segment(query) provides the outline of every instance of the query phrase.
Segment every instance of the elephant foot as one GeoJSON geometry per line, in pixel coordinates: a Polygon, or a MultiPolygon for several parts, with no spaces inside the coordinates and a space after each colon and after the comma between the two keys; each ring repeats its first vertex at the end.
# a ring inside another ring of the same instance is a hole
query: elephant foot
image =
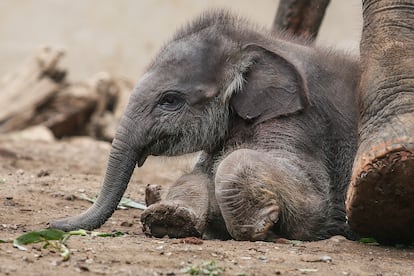
{"type": "Polygon", "coordinates": [[[234,204],[229,203],[221,205],[223,214],[227,219],[225,220],[227,229],[233,238],[237,240],[243,240],[256,241],[261,240],[270,241],[275,239],[278,236],[272,231],[279,219],[279,206],[273,205],[262,208],[255,206],[251,206],[248,201],[240,202],[234,202],[234,204]],[[240,212],[240,209],[246,209],[245,212],[240,212]],[[247,207],[252,207],[249,209],[245,208],[247,207]]]}
{"type": "Polygon", "coordinates": [[[221,164],[218,169],[216,177],[215,195],[228,231],[233,238],[237,240],[248,240],[252,241],[261,240],[271,240],[277,236],[272,230],[279,220],[280,209],[276,201],[277,196],[269,189],[267,181],[273,181],[273,179],[266,179],[266,173],[259,172],[260,168],[268,169],[263,159],[263,154],[250,150],[238,150],[229,155],[221,164]],[[251,161],[244,162],[246,159],[251,161]]]}
{"type": "MultiPolygon", "coordinates": [[[[352,230],[363,236],[373,237],[382,242],[388,243],[403,242],[414,242],[414,157],[414,115],[411,120],[399,125],[392,126],[401,129],[406,133],[398,138],[394,134],[391,140],[386,140],[385,136],[391,132],[384,130],[375,141],[374,146],[365,151],[363,142],[358,152],[354,166],[352,181],[348,189],[346,204],[346,210],[349,224],[352,230]],[[407,135],[410,131],[413,135],[407,135]]],[[[400,118],[400,123],[405,121],[400,118]]]]}
{"type": "Polygon", "coordinates": [[[248,240],[252,241],[263,240],[271,240],[276,237],[276,234],[272,232],[272,229],[279,220],[279,207],[272,201],[266,203],[266,207],[261,204],[257,204],[257,199],[252,199],[250,196],[246,197],[244,191],[239,191],[233,187],[222,187],[222,189],[216,193],[219,204],[227,229],[232,237],[237,240],[248,240]]]}
{"type": "Polygon", "coordinates": [[[145,191],[145,200],[146,206],[148,206],[152,205],[161,201],[162,186],[153,184],[147,184],[145,191]]]}
{"type": "Polygon", "coordinates": [[[162,202],[160,203],[156,203],[148,207],[141,215],[141,220],[143,227],[143,231],[146,235],[161,238],[165,236],[172,238],[197,237],[201,237],[202,233],[201,228],[200,221],[194,213],[188,208],[172,202],[162,202]]]}

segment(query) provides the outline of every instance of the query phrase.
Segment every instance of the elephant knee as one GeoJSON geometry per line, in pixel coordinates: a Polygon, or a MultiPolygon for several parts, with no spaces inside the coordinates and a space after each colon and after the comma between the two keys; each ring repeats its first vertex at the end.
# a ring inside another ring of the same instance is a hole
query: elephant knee
{"type": "Polygon", "coordinates": [[[215,190],[216,198],[228,231],[232,237],[238,240],[265,240],[270,234],[270,230],[278,220],[279,210],[275,194],[269,190],[270,186],[263,178],[262,170],[266,157],[256,151],[244,149],[235,151],[227,156],[220,164],[217,169],[215,181],[215,190]]]}
{"type": "Polygon", "coordinates": [[[226,156],[217,168],[215,179],[215,191],[216,197],[219,202],[226,201],[236,201],[244,197],[248,197],[253,191],[256,185],[261,182],[258,178],[258,175],[263,157],[259,152],[248,149],[239,149],[226,156]],[[246,190],[246,186],[251,188],[246,190]]]}
{"type": "Polygon", "coordinates": [[[217,168],[215,179],[216,184],[220,187],[220,183],[232,181],[233,182],[237,182],[237,180],[242,180],[240,176],[246,176],[252,173],[252,167],[255,162],[255,157],[258,153],[256,151],[248,149],[241,149],[234,151],[224,158],[217,168]]]}

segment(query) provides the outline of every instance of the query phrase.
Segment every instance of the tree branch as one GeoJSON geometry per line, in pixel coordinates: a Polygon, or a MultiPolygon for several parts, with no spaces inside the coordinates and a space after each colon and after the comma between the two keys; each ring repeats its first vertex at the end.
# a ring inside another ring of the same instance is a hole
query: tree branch
{"type": "Polygon", "coordinates": [[[316,39],[321,23],[330,0],[281,0],[274,19],[272,29],[274,31],[284,31],[292,34],[296,36],[308,39],[312,41],[316,39]]]}

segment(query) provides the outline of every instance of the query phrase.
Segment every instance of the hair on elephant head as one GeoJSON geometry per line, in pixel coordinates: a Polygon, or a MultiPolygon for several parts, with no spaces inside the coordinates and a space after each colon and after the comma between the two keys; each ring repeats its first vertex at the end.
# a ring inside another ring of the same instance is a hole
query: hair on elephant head
{"type": "Polygon", "coordinates": [[[80,228],[93,229],[101,226],[113,213],[127,186],[135,165],[142,166],[149,155],[179,155],[192,152],[203,151],[212,156],[229,149],[224,147],[232,133],[237,121],[241,121],[253,131],[255,127],[273,120],[292,117],[314,108],[315,103],[323,102],[327,109],[331,109],[343,115],[345,121],[349,124],[347,111],[335,107],[354,100],[342,94],[331,101],[323,100],[328,90],[338,90],[334,83],[327,85],[327,89],[315,96],[311,90],[320,87],[317,81],[326,82],[332,77],[348,79],[340,70],[336,74],[330,73],[317,79],[310,74],[312,70],[329,70],[335,66],[328,61],[326,65],[310,67],[306,64],[320,60],[320,52],[302,43],[294,43],[291,39],[254,27],[245,20],[224,11],[213,11],[204,14],[177,32],[171,40],[166,43],[149,66],[133,91],[116,133],[111,150],[102,190],[96,203],[83,214],[51,223],[51,227],[67,230],[80,228]]]}

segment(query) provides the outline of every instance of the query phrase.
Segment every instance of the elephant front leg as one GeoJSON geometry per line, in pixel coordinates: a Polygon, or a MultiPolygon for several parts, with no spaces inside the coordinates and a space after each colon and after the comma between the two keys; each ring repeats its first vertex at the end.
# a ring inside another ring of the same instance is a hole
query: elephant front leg
{"type": "Polygon", "coordinates": [[[141,215],[141,221],[143,225],[143,230],[146,235],[157,237],[169,236],[171,238],[179,238],[192,236],[197,237],[201,237],[205,228],[209,203],[207,186],[210,181],[207,176],[200,174],[189,174],[183,176],[170,187],[164,199],[149,206],[141,215]]]}
{"type": "MultiPolygon", "coordinates": [[[[288,157],[284,158],[277,158],[269,154],[247,149],[241,149],[233,152],[222,161],[216,172],[215,185],[216,198],[228,231],[233,238],[239,240],[270,240],[282,236],[287,238],[308,240],[317,238],[327,216],[326,200],[327,196],[319,184],[311,183],[304,172],[288,157]]],[[[321,183],[325,180],[320,178],[321,183]]]]}
{"type": "Polygon", "coordinates": [[[414,33],[411,28],[414,24],[414,1],[396,1],[386,0],[380,1],[364,0],[363,5],[363,11],[364,25],[361,44],[362,75],[359,89],[360,114],[359,133],[359,146],[354,163],[352,179],[348,191],[346,205],[348,221],[351,228],[360,235],[373,237],[382,242],[399,243],[414,243],[414,85],[414,33]]]}

